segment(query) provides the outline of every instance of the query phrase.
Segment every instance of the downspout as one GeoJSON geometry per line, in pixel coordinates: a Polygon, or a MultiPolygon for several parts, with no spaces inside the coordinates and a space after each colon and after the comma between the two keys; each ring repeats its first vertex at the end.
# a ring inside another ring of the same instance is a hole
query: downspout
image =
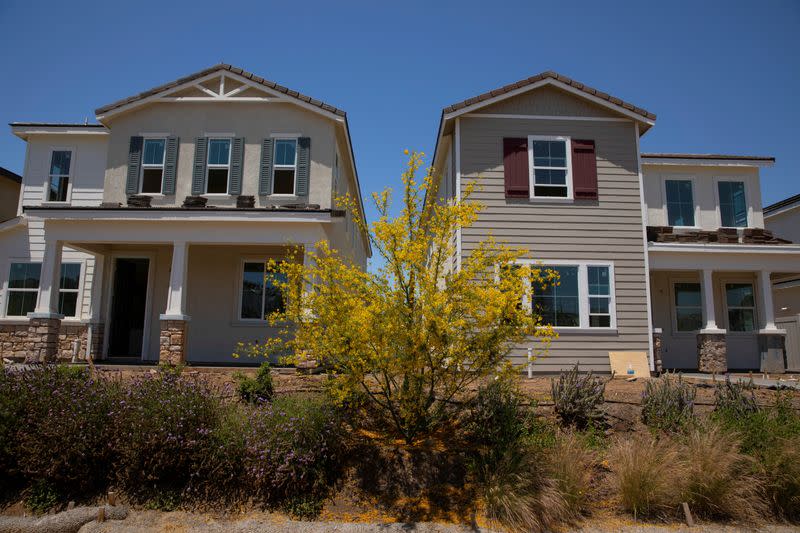
{"type": "Polygon", "coordinates": [[[655,369],[653,335],[653,324],[650,279],[649,256],[647,234],[647,218],[646,205],[644,197],[643,175],[641,163],[640,146],[639,123],[635,121],[635,141],[638,173],[640,200],[642,223],[642,239],[644,250],[645,282],[648,335],[648,355],[650,371],[654,373],[655,369]]]}

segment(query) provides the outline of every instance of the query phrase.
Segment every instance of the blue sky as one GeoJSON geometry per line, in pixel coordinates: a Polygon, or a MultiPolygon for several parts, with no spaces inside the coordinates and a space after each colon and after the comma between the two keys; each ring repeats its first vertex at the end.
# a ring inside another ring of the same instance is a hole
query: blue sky
{"type": "MultiPolygon", "coordinates": [[[[0,121],[92,121],[94,108],[223,61],[230,63],[347,110],[364,195],[398,183],[406,147],[432,153],[441,107],[551,68],[658,114],[656,126],[642,138],[642,150],[773,155],[778,164],[762,172],[763,199],[766,204],[800,192],[800,151],[796,133],[800,120],[800,6],[797,0],[661,2],[485,2],[403,2],[392,8],[387,2],[324,1],[286,2],[169,2],[51,2],[3,0],[0,4],[0,40],[3,81],[0,85],[0,121]]],[[[25,144],[7,131],[0,136],[0,165],[21,173],[25,144]]]]}

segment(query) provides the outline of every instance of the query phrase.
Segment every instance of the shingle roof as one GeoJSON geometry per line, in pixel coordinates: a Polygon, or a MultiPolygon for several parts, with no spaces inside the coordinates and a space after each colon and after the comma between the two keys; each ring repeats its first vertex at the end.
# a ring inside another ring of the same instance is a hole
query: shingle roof
{"type": "Polygon", "coordinates": [[[798,194],[785,199],[772,204],[763,208],[763,213],[766,215],[778,210],[784,207],[790,206],[797,203],[800,203],[800,194],[798,194]]]}
{"type": "Polygon", "coordinates": [[[21,183],[22,177],[14,172],[0,166],[0,175],[18,183],[21,183]]]}
{"type": "Polygon", "coordinates": [[[547,79],[555,80],[568,85],[578,90],[587,94],[604,100],[652,120],[656,120],[656,115],[644,109],[574,80],[568,77],[553,71],[546,71],[539,74],[499,88],[490,91],[444,108],[443,113],[447,114],[496,97],[525,87],[547,79]]]}
{"type": "Polygon", "coordinates": [[[731,160],[758,161],[775,162],[775,158],[768,156],[739,155],[723,154],[702,154],[680,153],[642,153],[640,157],[645,158],[674,159],[720,160],[731,160]]]}
{"type": "Polygon", "coordinates": [[[101,115],[115,109],[143,99],[158,93],[171,89],[220,70],[225,70],[244,77],[251,81],[288,96],[315,106],[321,109],[343,117],[347,114],[342,110],[266,79],[257,76],[240,68],[227,64],[220,63],[211,67],[148,90],[101,107],[95,110],[96,115],[101,115]]]}

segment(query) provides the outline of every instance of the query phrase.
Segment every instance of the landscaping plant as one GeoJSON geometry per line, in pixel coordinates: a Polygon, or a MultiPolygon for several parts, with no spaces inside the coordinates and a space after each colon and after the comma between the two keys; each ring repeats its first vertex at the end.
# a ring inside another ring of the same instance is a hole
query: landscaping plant
{"type": "Polygon", "coordinates": [[[683,429],[694,419],[693,410],[694,401],[696,392],[692,386],[682,381],[681,376],[667,373],[656,379],[652,379],[646,382],[641,404],[642,409],[641,414],[642,420],[647,426],[664,431],[676,432],[683,429]]]}
{"type": "Polygon", "coordinates": [[[551,392],[554,404],[554,409],[561,422],[565,426],[573,426],[579,429],[584,429],[590,426],[601,426],[604,415],[600,408],[604,399],[605,381],[592,375],[591,371],[584,375],[580,374],[577,363],[572,369],[560,372],[559,378],[551,380],[551,392]]]}
{"type": "Polygon", "coordinates": [[[590,488],[596,462],[596,455],[588,448],[585,436],[573,431],[560,431],[556,436],[554,443],[546,457],[547,468],[550,477],[554,480],[556,488],[564,501],[565,511],[571,519],[577,518],[588,510],[590,488]]]}
{"type": "Polygon", "coordinates": [[[271,400],[274,393],[271,371],[269,362],[265,361],[260,365],[254,378],[248,376],[240,373],[236,375],[237,383],[237,394],[241,400],[250,403],[257,403],[271,400]]]}
{"type": "Polygon", "coordinates": [[[724,412],[726,417],[739,418],[746,417],[758,411],[758,406],[755,398],[754,387],[751,379],[750,383],[732,382],[727,374],[725,381],[721,383],[717,383],[714,390],[715,404],[715,411],[720,412],[724,412]]]}

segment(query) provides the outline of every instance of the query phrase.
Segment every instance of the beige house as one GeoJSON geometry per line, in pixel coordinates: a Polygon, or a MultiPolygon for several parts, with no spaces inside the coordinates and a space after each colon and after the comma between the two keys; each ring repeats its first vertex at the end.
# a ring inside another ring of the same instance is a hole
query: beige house
{"type": "Polygon", "coordinates": [[[97,124],[80,125],[64,124],[12,123],[12,133],[28,142],[18,216],[0,226],[0,345],[3,357],[34,355],[44,358],[90,355],[97,359],[136,362],[175,361],[221,364],[233,362],[232,354],[239,342],[257,342],[274,334],[263,317],[283,303],[264,260],[285,257],[290,247],[302,246],[305,260],[316,242],[325,241],[363,269],[371,252],[366,236],[357,229],[349,215],[336,208],[333,197],[347,193],[361,197],[345,112],[232,66],[221,64],[97,109],[97,124]]]}
{"type": "Polygon", "coordinates": [[[18,210],[19,196],[22,177],[15,173],[0,166],[0,223],[15,217],[18,210]]]}

